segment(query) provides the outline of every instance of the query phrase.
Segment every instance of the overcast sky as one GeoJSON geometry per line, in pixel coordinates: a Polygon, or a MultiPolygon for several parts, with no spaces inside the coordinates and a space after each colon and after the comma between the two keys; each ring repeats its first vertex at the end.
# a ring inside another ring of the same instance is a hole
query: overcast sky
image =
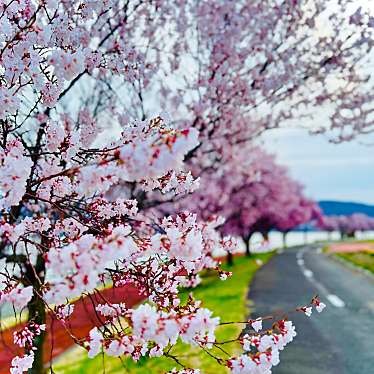
{"type": "Polygon", "coordinates": [[[307,195],[315,199],[321,200],[323,199],[360,202],[374,204],[374,143],[370,146],[361,145],[359,140],[341,144],[332,144],[323,136],[310,135],[304,130],[296,129],[292,130],[280,129],[267,132],[264,138],[265,147],[271,152],[276,154],[279,162],[289,167],[291,175],[305,185],[307,195]]]}
{"type": "MultiPolygon", "coordinates": [[[[305,185],[307,196],[320,200],[334,200],[360,202],[374,205],[374,136],[371,137],[372,146],[362,145],[363,139],[341,144],[332,144],[323,136],[309,135],[306,130],[298,129],[279,129],[266,132],[264,136],[264,146],[270,151],[276,154],[279,162],[289,167],[291,175],[305,185]]],[[[355,8],[361,5],[374,15],[374,0],[357,0],[351,4],[355,8]]],[[[372,74],[373,66],[369,66],[372,74]]]]}

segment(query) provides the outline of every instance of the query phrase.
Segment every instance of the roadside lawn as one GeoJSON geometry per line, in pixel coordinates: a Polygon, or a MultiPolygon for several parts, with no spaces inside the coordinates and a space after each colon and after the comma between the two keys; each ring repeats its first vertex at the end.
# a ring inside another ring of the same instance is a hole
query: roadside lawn
{"type": "MultiPolygon", "coordinates": [[[[249,313],[246,298],[250,282],[257,269],[261,266],[261,262],[266,263],[274,253],[252,255],[249,259],[244,256],[234,257],[234,267],[223,266],[224,270],[233,271],[233,276],[224,281],[220,280],[217,273],[205,272],[202,277],[203,281],[197,288],[183,291],[184,298],[192,291],[196,299],[204,301],[203,306],[213,311],[215,316],[220,316],[222,322],[246,320],[249,313]]],[[[130,359],[122,359],[99,355],[94,359],[89,359],[85,350],[79,347],[75,347],[54,360],[53,369],[55,374],[92,373],[96,372],[115,373],[164,373],[178,366],[176,362],[165,357],[148,359],[144,357],[135,363],[130,359]]],[[[204,374],[226,373],[225,369],[217,363],[215,359],[200,350],[180,342],[169,352],[178,357],[184,365],[201,369],[204,374]]],[[[244,325],[225,325],[217,328],[217,341],[224,341],[237,337],[244,325]]],[[[232,354],[239,352],[239,346],[235,343],[225,345],[225,350],[232,354]]]]}
{"type": "Polygon", "coordinates": [[[360,251],[362,252],[340,253],[336,253],[335,255],[358,266],[368,270],[373,273],[374,273],[374,252],[370,251],[360,251]]]}

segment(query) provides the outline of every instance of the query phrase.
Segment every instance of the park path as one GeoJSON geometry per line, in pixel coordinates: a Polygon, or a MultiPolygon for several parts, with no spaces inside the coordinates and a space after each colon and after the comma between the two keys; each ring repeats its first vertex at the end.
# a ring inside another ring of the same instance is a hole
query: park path
{"type": "Polygon", "coordinates": [[[255,274],[249,293],[249,299],[254,304],[251,308],[253,317],[275,313],[283,313],[297,306],[307,304],[313,295],[318,294],[327,307],[323,313],[319,314],[314,311],[311,319],[299,312],[289,316],[295,323],[298,334],[294,342],[287,347],[281,354],[281,363],[273,369],[273,374],[369,374],[374,373],[374,277],[369,276],[345,265],[322,253],[321,249],[316,246],[306,246],[286,250],[275,256],[255,274]]]}
{"type": "MultiPolygon", "coordinates": [[[[70,328],[73,334],[78,338],[86,337],[91,329],[95,326],[103,325],[98,318],[90,298],[86,297],[77,301],[74,305],[74,311],[70,319],[70,328]]],[[[44,359],[45,363],[48,363],[54,358],[63,353],[75,344],[70,336],[60,322],[56,320],[52,320],[50,313],[47,319],[47,329],[48,333],[46,343],[47,348],[44,359]]],[[[22,350],[16,350],[13,341],[13,332],[21,329],[26,324],[21,324],[3,331],[0,335],[0,374],[9,373],[9,370],[12,358],[17,355],[22,355],[22,350]]],[[[146,299],[138,291],[137,287],[130,285],[117,288],[109,288],[100,292],[101,297],[113,303],[125,303],[126,307],[130,308],[146,299]]],[[[222,262],[226,261],[226,256],[215,258],[222,262]]],[[[95,300],[95,304],[103,303],[103,299],[95,300]]],[[[244,254],[238,254],[235,256],[240,256],[244,254]]]]}
{"type": "Polygon", "coordinates": [[[335,243],[330,245],[328,249],[329,254],[330,253],[343,252],[348,253],[364,251],[373,252],[374,254],[374,242],[364,242],[360,243],[335,243]]]}
{"type": "MultiPolygon", "coordinates": [[[[89,331],[95,326],[100,326],[101,323],[96,314],[90,298],[86,297],[79,300],[75,303],[74,311],[70,320],[71,330],[76,337],[81,338],[87,336],[89,331]]],[[[47,319],[48,332],[46,344],[47,348],[44,360],[46,364],[75,344],[61,323],[56,320],[52,320],[50,313],[47,319]]],[[[0,338],[0,374],[9,373],[10,364],[13,357],[18,354],[22,354],[22,350],[17,352],[13,343],[13,332],[25,326],[21,324],[15,327],[3,331],[0,338]]],[[[100,292],[100,295],[114,303],[124,302],[126,306],[130,308],[142,301],[145,297],[140,295],[136,287],[129,285],[118,288],[109,288],[100,292]]],[[[103,299],[97,298],[96,303],[103,303],[103,299]]]]}

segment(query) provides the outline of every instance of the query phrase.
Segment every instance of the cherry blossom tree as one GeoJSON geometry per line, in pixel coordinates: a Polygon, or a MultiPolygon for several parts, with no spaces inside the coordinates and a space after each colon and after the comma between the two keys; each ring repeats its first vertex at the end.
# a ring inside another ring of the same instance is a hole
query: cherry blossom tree
{"type": "Polygon", "coordinates": [[[339,231],[338,222],[336,218],[336,216],[330,215],[331,216],[323,215],[318,223],[318,228],[327,231],[328,235],[328,239],[331,239],[331,235],[333,231],[339,231]]]}
{"type": "Polygon", "coordinates": [[[247,179],[247,183],[243,185],[238,189],[234,189],[230,201],[232,201],[232,210],[228,216],[223,229],[224,233],[239,234],[245,244],[246,250],[246,254],[250,256],[250,239],[255,232],[259,232],[263,235],[264,240],[268,240],[268,232],[276,227],[277,222],[279,221],[281,212],[285,212],[288,203],[294,199],[293,193],[296,192],[292,187],[294,182],[288,176],[285,168],[275,163],[274,157],[265,153],[261,150],[253,163],[253,167],[256,171],[255,179],[254,177],[247,179]]]}
{"type": "Polygon", "coordinates": [[[284,246],[286,246],[286,236],[288,232],[303,224],[310,223],[319,217],[319,210],[315,202],[307,198],[303,195],[302,186],[288,176],[285,169],[275,164],[267,171],[263,171],[262,176],[257,182],[249,185],[247,192],[249,196],[252,196],[252,206],[247,207],[249,212],[253,211],[253,218],[251,223],[247,228],[247,233],[242,237],[246,245],[246,253],[250,254],[250,238],[256,232],[260,232],[266,242],[267,241],[270,230],[277,230],[283,233],[284,246]]]}
{"type": "MultiPolygon", "coordinates": [[[[336,140],[348,140],[357,132],[368,132],[372,127],[372,81],[367,66],[372,56],[373,34],[373,20],[364,7],[349,0],[268,0],[264,1],[188,0],[170,1],[110,0],[103,2],[109,11],[101,15],[94,25],[72,27],[76,44],[76,29],[85,32],[84,41],[79,46],[92,49],[90,64],[100,70],[99,80],[92,76],[87,66],[71,81],[67,92],[73,90],[77,97],[74,105],[64,92],[59,100],[63,105],[76,111],[78,106],[104,117],[108,106],[120,105],[123,109],[120,114],[113,113],[119,124],[126,124],[130,120],[150,118],[161,108],[171,114],[174,127],[181,129],[192,126],[200,132],[200,144],[187,155],[191,170],[195,174],[224,161],[236,144],[241,145],[256,137],[266,129],[293,124],[306,126],[307,122],[313,123],[313,131],[332,130],[336,140]],[[306,121],[322,112],[327,114],[323,121],[306,121]],[[94,49],[90,44],[93,36],[99,40],[94,49]]],[[[85,18],[96,12],[94,1],[64,2],[67,11],[76,5],[85,18]]],[[[64,28],[77,23],[77,17],[67,20],[67,16],[58,31],[60,39],[65,39],[64,28]]],[[[51,100],[57,93],[54,85],[48,92],[51,100]]],[[[143,197],[145,192],[133,186],[135,192],[143,197]]],[[[9,29],[3,16],[4,30],[9,29]]]]}
{"type": "MultiPolygon", "coordinates": [[[[209,267],[221,272],[211,254],[214,249],[228,250],[232,245],[230,238],[222,238],[215,229],[222,220],[199,221],[194,214],[186,213],[154,219],[146,214],[147,193],[155,189],[176,196],[196,189],[196,181],[189,170],[218,169],[222,161],[234,154],[232,147],[250,140],[271,122],[269,117],[247,122],[246,109],[260,103],[246,96],[252,90],[263,96],[257,78],[248,85],[247,68],[255,43],[248,39],[251,34],[244,30],[254,8],[247,3],[220,2],[213,6],[204,1],[195,10],[192,2],[94,1],[67,0],[63,1],[6,0],[0,3],[1,50],[0,89],[0,190],[1,196],[0,305],[11,304],[18,319],[26,308],[28,313],[26,326],[14,334],[14,342],[23,352],[12,360],[11,373],[42,373],[47,312],[64,326],[74,342],[86,348],[90,358],[102,352],[114,356],[128,356],[136,360],[143,356],[166,356],[179,362],[169,351],[178,340],[208,350],[226,343],[215,340],[215,330],[221,321],[192,297],[182,304],[179,298],[179,290],[187,277],[209,267]],[[198,51],[197,62],[201,83],[168,90],[162,96],[181,115],[170,122],[164,115],[148,115],[147,104],[153,101],[159,107],[171,109],[154,99],[167,89],[161,78],[165,72],[180,74],[177,55],[181,56],[179,63],[183,66],[192,48],[198,51]],[[86,338],[76,337],[69,328],[69,320],[74,313],[74,299],[85,296],[92,300],[103,325],[92,329],[86,338]],[[148,303],[132,308],[105,300],[98,304],[93,298],[105,286],[118,287],[127,283],[135,284],[148,303]],[[190,33],[197,37],[185,48],[190,33]],[[229,45],[244,49],[237,54],[229,45]],[[184,110],[178,106],[178,98],[184,102],[184,110]],[[202,44],[197,40],[204,34],[202,44]]],[[[243,345],[242,356],[218,360],[235,372],[267,372],[278,363],[279,351],[294,338],[295,332],[292,322],[281,319],[264,332],[260,331],[259,321],[253,322],[253,333],[242,338],[232,337],[243,345]]],[[[273,5],[262,16],[289,22],[298,16],[288,2],[285,9],[273,5]]],[[[313,306],[320,312],[325,305],[314,297],[309,305],[296,309],[309,315],[313,306]]],[[[268,42],[258,34],[256,41],[264,45],[268,42]]],[[[185,367],[182,372],[199,372],[185,367]]]]}
{"type": "Polygon", "coordinates": [[[95,292],[99,286],[111,282],[115,287],[132,281],[154,305],[128,309],[123,305],[97,305],[97,310],[107,322],[101,330],[93,329],[86,340],[82,341],[72,335],[73,340],[87,349],[91,358],[103,349],[113,355],[129,354],[136,360],[142,355],[160,355],[168,344],[174,344],[178,337],[192,344],[208,346],[214,342],[214,330],[219,320],[192,299],[185,306],[179,306],[178,286],[183,280],[183,273],[189,274],[217,264],[205,254],[212,252],[210,248],[225,245],[214,232],[215,222],[200,223],[190,214],[164,218],[156,225],[138,212],[138,200],[123,196],[111,202],[105,195],[110,188],[122,181],[131,185],[137,184],[145,190],[160,188],[177,192],[188,191],[194,182],[183,170],[183,158],[199,144],[197,130],[193,128],[175,129],[158,116],[142,121],[128,123],[123,119],[125,108],[111,103],[104,95],[102,76],[114,74],[134,81],[142,66],[128,49],[112,49],[131,15],[142,2],[130,6],[129,2],[57,2],[9,1],[1,5],[1,35],[1,150],[0,155],[1,227],[1,281],[0,304],[11,303],[16,312],[28,309],[28,325],[14,337],[14,343],[24,349],[24,356],[16,356],[12,362],[11,373],[18,373],[29,370],[38,374],[43,371],[43,348],[46,326],[46,312],[51,313],[69,330],[68,318],[73,311],[71,303],[75,298],[95,292]],[[83,77],[88,78],[84,85],[95,96],[80,103],[73,86],[83,77]],[[120,128],[117,137],[102,136],[103,130],[120,128]],[[129,325],[118,332],[117,324],[123,317],[129,325]],[[144,327],[150,327],[155,335],[144,334],[144,327]],[[64,100],[70,100],[69,111],[65,107],[64,100]],[[92,79],[94,87],[90,89],[87,85],[92,79]]]}
{"type": "Polygon", "coordinates": [[[348,237],[355,237],[356,231],[368,231],[374,229],[374,218],[361,213],[355,213],[351,215],[335,215],[323,216],[320,225],[321,228],[329,232],[336,231],[340,231],[341,238],[348,237]]]}
{"type": "MultiPolygon", "coordinates": [[[[281,231],[285,234],[292,229],[304,223],[310,222],[319,218],[321,213],[315,202],[304,197],[301,185],[289,177],[286,169],[276,163],[273,156],[268,154],[258,147],[252,147],[249,158],[247,149],[237,150],[218,171],[211,170],[202,176],[200,189],[185,198],[177,205],[170,206],[167,208],[181,210],[188,209],[198,214],[201,219],[208,220],[213,216],[221,216],[226,219],[220,230],[223,235],[227,235],[239,237],[243,240],[246,250],[246,254],[250,256],[250,239],[255,232],[260,232],[267,241],[269,231],[274,229],[281,231]]],[[[228,252],[228,262],[233,263],[232,253],[228,252]]]]}
{"type": "MultiPolygon", "coordinates": [[[[331,130],[334,140],[349,140],[358,132],[368,132],[373,129],[372,101],[373,81],[369,67],[372,57],[374,19],[360,1],[342,0],[309,0],[201,1],[189,0],[173,1],[152,2],[153,7],[141,6],[135,14],[139,20],[136,30],[127,25],[124,29],[133,58],[141,58],[147,68],[137,73],[135,81],[127,80],[123,82],[105,75],[105,79],[111,88],[111,100],[126,99],[131,117],[142,118],[160,107],[171,113],[174,122],[183,129],[187,123],[199,130],[201,139],[206,139],[193,154],[191,162],[198,163],[204,158],[204,168],[214,161],[221,160],[233,145],[254,138],[265,129],[292,124],[305,126],[311,122],[313,131],[331,130]]],[[[112,53],[118,53],[123,47],[117,37],[113,40],[112,53]]]]}
{"type": "Polygon", "coordinates": [[[287,246],[286,237],[287,233],[291,230],[301,225],[306,224],[315,224],[320,221],[322,216],[322,212],[318,205],[314,201],[307,199],[300,193],[299,194],[295,193],[294,198],[290,200],[290,204],[287,205],[281,215],[279,220],[276,225],[276,229],[283,233],[283,244],[285,248],[287,246]]]}

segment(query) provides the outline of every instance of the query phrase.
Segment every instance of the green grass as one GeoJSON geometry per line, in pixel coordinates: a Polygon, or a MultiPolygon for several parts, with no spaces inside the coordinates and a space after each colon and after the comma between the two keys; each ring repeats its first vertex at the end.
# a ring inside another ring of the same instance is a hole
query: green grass
{"type": "MultiPolygon", "coordinates": [[[[215,273],[205,272],[202,283],[196,288],[192,290],[195,298],[203,301],[203,306],[213,311],[215,316],[220,316],[222,322],[229,321],[245,321],[248,314],[247,299],[248,286],[255,272],[258,268],[257,259],[267,262],[273,253],[255,255],[251,258],[241,257],[235,258],[235,265],[229,269],[225,264],[222,268],[233,272],[233,276],[225,281],[221,281],[215,273]]],[[[164,357],[160,358],[143,358],[136,363],[129,359],[120,360],[116,358],[100,355],[93,359],[88,359],[86,351],[79,347],[75,347],[60,358],[54,366],[54,372],[58,374],[63,373],[71,374],[80,373],[103,372],[105,367],[105,373],[124,373],[128,372],[137,374],[144,373],[164,373],[178,366],[175,361],[164,357]]],[[[197,348],[193,348],[179,341],[171,351],[173,355],[177,356],[183,364],[190,367],[199,368],[206,374],[225,373],[225,368],[220,365],[209,355],[197,348]]],[[[218,327],[217,333],[217,341],[226,341],[239,335],[243,325],[226,325],[218,327]]],[[[239,353],[239,347],[236,342],[225,346],[225,350],[232,354],[239,353]]],[[[191,290],[186,290],[182,292],[184,299],[191,290]]]]}
{"type": "Polygon", "coordinates": [[[358,266],[368,270],[374,274],[374,254],[373,252],[361,251],[363,252],[343,253],[336,253],[335,255],[358,266]]]}
{"type": "Polygon", "coordinates": [[[359,240],[356,242],[363,243],[374,243],[374,239],[361,239],[363,240],[359,240]]]}

